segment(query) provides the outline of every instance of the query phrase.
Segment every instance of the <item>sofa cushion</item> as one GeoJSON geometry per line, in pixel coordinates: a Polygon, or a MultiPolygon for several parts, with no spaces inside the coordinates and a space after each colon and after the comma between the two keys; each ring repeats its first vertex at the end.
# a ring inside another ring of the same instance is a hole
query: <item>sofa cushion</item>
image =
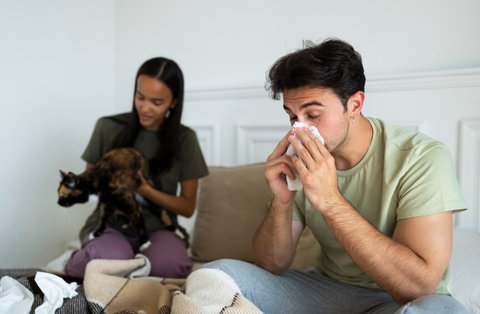
{"type": "Polygon", "coordinates": [[[252,262],[253,258],[251,243],[253,234],[262,221],[266,213],[268,205],[271,199],[271,194],[263,174],[264,163],[232,167],[209,167],[210,175],[200,180],[199,197],[197,203],[197,216],[193,228],[191,248],[191,256],[194,261],[204,262],[224,258],[237,259],[252,262]]]}
{"type": "MultiPolygon", "coordinates": [[[[201,179],[197,204],[197,216],[193,228],[190,255],[195,262],[206,262],[223,258],[237,259],[253,263],[252,239],[253,234],[263,220],[270,204],[271,193],[264,177],[264,163],[231,167],[210,167],[208,176],[201,179]]],[[[302,235],[297,250],[297,254],[291,268],[304,269],[314,265],[318,251],[319,246],[310,230],[306,229],[302,235]]]]}

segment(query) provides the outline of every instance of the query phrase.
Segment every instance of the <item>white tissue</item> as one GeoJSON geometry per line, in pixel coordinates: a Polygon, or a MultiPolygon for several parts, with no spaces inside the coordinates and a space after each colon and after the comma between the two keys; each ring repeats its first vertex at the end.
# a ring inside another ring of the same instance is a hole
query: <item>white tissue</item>
{"type": "MultiPolygon", "coordinates": [[[[323,138],[316,127],[312,125],[308,125],[302,122],[295,122],[292,127],[292,129],[295,128],[308,128],[313,134],[316,138],[320,139],[321,143],[324,144],[324,142],[323,138]]],[[[303,188],[299,175],[295,173],[296,178],[293,180],[288,177],[289,176],[286,177],[288,189],[292,191],[302,190],[303,188]]],[[[295,148],[291,145],[290,144],[288,148],[287,149],[286,155],[292,156],[290,155],[296,154],[295,148]]],[[[295,133],[293,136],[296,137],[295,133]]]]}
{"type": "Polygon", "coordinates": [[[149,259],[144,255],[140,253],[135,254],[135,258],[142,258],[145,262],[145,264],[137,269],[136,269],[130,273],[128,277],[132,279],[137,278],[146,277],[150,275],[151,269],[151,264],[149,259]]]}
{"type": "Polygon", "coordinates": [[[35,314],[44,314],[55,313],[55,310],[61,307],[63,303],[63,298],[71,298],[77,295],[77,293],[75,290],[78,286],[77,282],[68,283],[58,276],[49,273],[41,272],[37,272],[35,277],[35,281],[44,294],[44,303],[35,309],[35,314]]]}
{"type": "Polygon", "coordinates": [[[34,297],[32,293],[25,287],[19,282],[11,277],[7,276],[3,276],[0,280],[0,313],[11,313],[26,314],[30,313],[32,305],[34,301],[34,297]]]}

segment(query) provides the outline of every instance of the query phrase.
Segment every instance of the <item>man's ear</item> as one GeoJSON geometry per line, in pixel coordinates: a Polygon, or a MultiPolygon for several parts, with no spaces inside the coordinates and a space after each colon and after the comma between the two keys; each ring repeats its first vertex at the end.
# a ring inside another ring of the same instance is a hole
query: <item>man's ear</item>
{"type": "Polygon", "coordinates": [[[351,113],[352,117],[360,115],[362,113],[363,105],[365,98],[365,93],[361,91],[358,91],[353,94],[350,97],[348,101],[348,109],[351,113]]]}

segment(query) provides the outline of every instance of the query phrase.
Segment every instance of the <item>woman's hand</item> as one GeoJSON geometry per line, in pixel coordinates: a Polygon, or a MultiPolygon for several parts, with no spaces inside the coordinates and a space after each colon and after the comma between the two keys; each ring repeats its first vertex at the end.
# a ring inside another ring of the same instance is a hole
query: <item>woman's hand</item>
{"type": "Polygon", "coordinates": [[[136,175],[140,178],[141,182],[140,186],[137,188],[136,192],[145,197],[146,192],[150,189],[154,189],[153,188],[150,184],[145,178],[142,172],[142,171],[139,170],[136,175]]]}

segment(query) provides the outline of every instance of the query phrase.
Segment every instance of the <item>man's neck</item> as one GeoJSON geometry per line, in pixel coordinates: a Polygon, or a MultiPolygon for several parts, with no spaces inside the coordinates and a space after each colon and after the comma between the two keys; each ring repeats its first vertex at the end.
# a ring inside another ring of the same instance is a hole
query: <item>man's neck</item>
{"type": "Polygon", "coordinates": [[[347,170],[353,167],[361,161],[367,152],[372,140],[373,131],[370,122],[363,116],[359,116],[355,124],[350,126],[349,133],[342,148],[332,154],[335,159],[335,163],[337,170],[347,170]]]}

